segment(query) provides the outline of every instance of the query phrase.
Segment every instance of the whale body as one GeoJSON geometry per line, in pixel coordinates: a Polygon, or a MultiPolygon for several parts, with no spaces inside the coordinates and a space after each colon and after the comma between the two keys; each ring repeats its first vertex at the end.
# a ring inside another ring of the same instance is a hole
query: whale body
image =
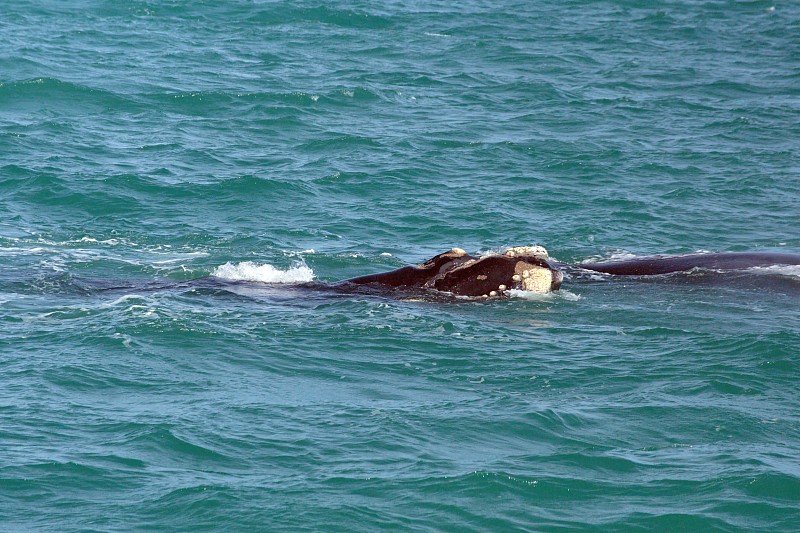
{"type": "Polygon", "coordinates": [[[563,279],[562,273],[550,260],[544,247],[514,247],[501,254],[490,254],[479,257],[471,256],[458,247],[438,255],[419,265],[403,267],[394,271],[348,279],[343,284],[383,286],[408,289],[412,288],[437,290],[462,296],[485,297],[495,296],[507,290],[514,289],[545,293],[558,289],[563,279]]]}
{"type": "Polygon", "coordinates": [[[574,266],[582,269],[595,271],[615,275],[656,275],[687,271],[698,268],[723,271],[734,270],[745,270],[750,268],[780,265],[800,265],[800,254],[776,253],[728,252],[726,253],[706,253],[669,256],[655,256],[631,259],[627,260],[596,263],[582,263],[574,266]]]}
{"type": "Polygon", "coordinates": [[[436,290],[460,296],[489,298],[506,294],[508,290],[516,289],[539,293],[548,293],[559,289],[564,277],[563,270],[568,269],[587,270],[617,276],[652,276],[701,269],[720,271],[732,271],[776,265],[800,265],[800,254],[762,252],[741,252],[703,253],[667,256],[662,255],[624,260],[570,265],[552,260],[542,246],[513,247],[501,253],[494,253],[478,257],[470,255],[460,248],[454,248],[415,266],[407,266],[392,271],[353,278],[335,285],[342,291],[354,286],[367,286],[409,290],[436,290]]]}

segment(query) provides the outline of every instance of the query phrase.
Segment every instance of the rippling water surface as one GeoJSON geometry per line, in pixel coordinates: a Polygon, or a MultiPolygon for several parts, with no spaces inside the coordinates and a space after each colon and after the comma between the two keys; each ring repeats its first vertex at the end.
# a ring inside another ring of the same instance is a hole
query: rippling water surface
{"type": "Polygon", "coordinates": [[[0,22],[0,530],[515,530],[794,531],[800,523],[800,271],[788,267],[726,276],[697,272],[648,280],[568,279],[558,295],[480,302],[425,302],[297,289],[293,281],[331,281],[417,263],[455,245],[474,253],[523,244],[544,244],[562,262],[701,250],[800,252],[800,3],[786,1],[416,2],[28,1],[4,4],[0,22]],[[242,284],[184,283],[210,274],[242,284]]]}

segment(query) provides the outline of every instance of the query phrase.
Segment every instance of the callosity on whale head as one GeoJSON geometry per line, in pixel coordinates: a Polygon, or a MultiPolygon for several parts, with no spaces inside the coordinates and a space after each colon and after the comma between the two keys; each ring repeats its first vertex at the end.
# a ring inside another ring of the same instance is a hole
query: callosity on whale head
{"type": "Polygon", "coordinates": [[[547,252],[542,246],[511,248],[502,253],[491,253],[478,258],[471,258],[465,255],[468,259],[447,269],[429,281],[426,286],[464,296],[491,297],[504,294],[508,290],[514,289],[540,293],[547,293],[559,288],[563,277],[560,271],[550,264],[547,252]]]}
{"type": "Polygon", "coordinates": [[[563,273],[550,265],[548,251],[543,246],[528,246],[511,248],[505,251],[504,255],[511,258],[519,259],[515,267],[515,273],[511,280],[519,284],[519,289],[539,293],[545,293],[558,290],[563,280],[563,273]],[[526,261],[525,258],[532,258],[536,261],[526,261]]]}

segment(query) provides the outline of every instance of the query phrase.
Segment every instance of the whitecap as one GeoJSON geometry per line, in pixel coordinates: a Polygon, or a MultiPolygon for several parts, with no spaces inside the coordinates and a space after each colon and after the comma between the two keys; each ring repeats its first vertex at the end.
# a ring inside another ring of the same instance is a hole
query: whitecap
{"type": "Polygon", "coordinates": [[[771,265],[773,266],[757,267],[753,267],[747,270],[752,272],[770,275],[778,275],[800,279],[800,265],[771,265]]]}
{"type": "Polygon", "coordinates": [[[575,301],[580,300],[581,296],[570,291],[562,289],[557,291],[546,293],[540,293],[531,291],[527,291],[515,289],[511,289],[506,291],[509,297],[532,301],[551,301],[556,298],[563,299],[569,301],[575,301]]]}
{"type": "Polygon", "coordinates": [[[314,279],[314,273],[311,268],[301,263],[284,270],[279,269],[269,264],[261,264],[249,261],[236,264],[229,262],[216,268],[212,273],[213,276],[226,280],[237,281],[253,281],[267,283],[296,283],[309,282],[314,279]]]}

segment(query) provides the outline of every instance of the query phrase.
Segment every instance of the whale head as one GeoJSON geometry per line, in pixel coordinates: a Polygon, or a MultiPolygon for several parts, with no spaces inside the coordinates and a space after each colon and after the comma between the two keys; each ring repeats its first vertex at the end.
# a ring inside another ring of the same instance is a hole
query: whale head
{"type": "Polygon", "coordinates": [[[541,245],[510,248],[501,253],[493,253],[459,262],[454,262],[441,269],[444,271],[425,285],[435,289],[465,296],[488,297],[504,294],[508,290],[515,289],[543,294],[558,290],[563,279],[563,275],[550,261],[547,251],[541,245]]]}
{"type": "Polygon", "coordinates": [[[459,248],[454,248],[415,266],[405,266],[393,271],[352,278],[341,283],[348,285],[370,285],[404,290],[415,289],[434,289],[460,296],[477,297],[491,297],[504,295],[510,290],[519,290],[545,294],[559,289],[563,277],[556,264],[550,260],[547,251],[539,245],[509,248],[501,252],[491,253],[478,257],[472,256],[459,248]]]}

